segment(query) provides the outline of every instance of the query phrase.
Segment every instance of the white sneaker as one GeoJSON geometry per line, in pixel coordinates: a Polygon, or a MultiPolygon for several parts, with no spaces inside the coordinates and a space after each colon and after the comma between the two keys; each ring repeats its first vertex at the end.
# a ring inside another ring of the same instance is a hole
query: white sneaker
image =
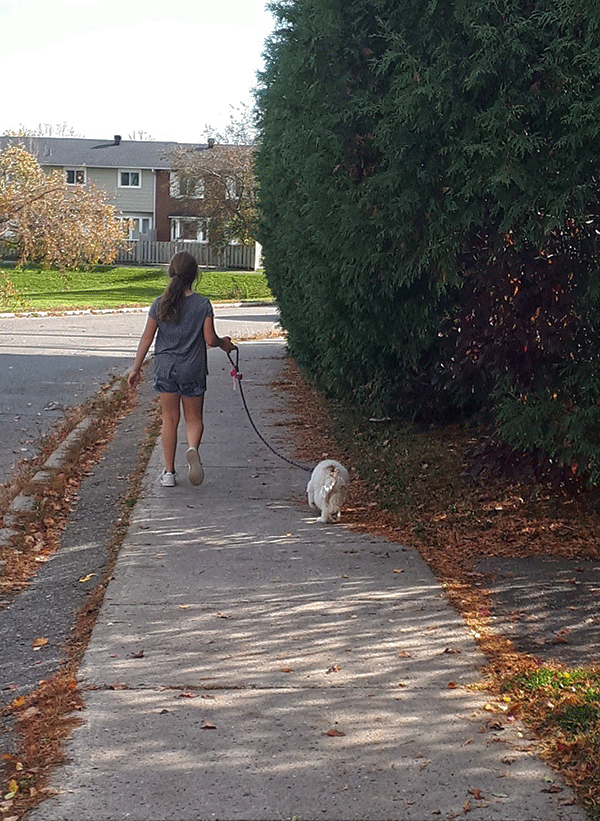
{"type": "Polygon", "coordinates": [[[201,485],[204,479],[204,472],[202,467],[197,449],[190,447],[186,453],[186,459],[188,463],[188,478],[191,484],[196,485],[201,485]]]}
{"type": "Polygon", "coordinates": [[[176,483],[175,473],[164,470],[160,477],[160,482],[161,486],[166,487],[175,487],[176,483]]]}

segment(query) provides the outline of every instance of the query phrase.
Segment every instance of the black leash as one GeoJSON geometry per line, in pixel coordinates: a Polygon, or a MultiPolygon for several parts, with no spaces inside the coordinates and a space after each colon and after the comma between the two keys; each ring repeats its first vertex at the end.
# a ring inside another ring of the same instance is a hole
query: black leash
{"type": "Polygon", "coordinates": [[[272,453],[289,464],[300,469],[308,472],[312,472],[313,468],[297,463],[277,452],[263,436],[256,426],[249,411],[242,387],[242,375],[239,370],[239,348],[236,348],[236,361],[234,362],[229,352],[226,353],[233,367],[230,374],[238,384],[243,405],[251,425],[258,437],[272,453]]]}

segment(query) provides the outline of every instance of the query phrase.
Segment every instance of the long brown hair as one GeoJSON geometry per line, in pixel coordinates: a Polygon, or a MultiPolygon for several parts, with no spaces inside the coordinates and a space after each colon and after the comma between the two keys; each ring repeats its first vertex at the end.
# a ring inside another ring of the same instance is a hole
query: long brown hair
{"type": "Polygon", "coordinates": [[[170,261],[168,271],[170,280],[161,298],[158,309],[157,316],[160,321],[178,324],[181,316],[181,311],[185,297],[185,290],[191,287],[198,275],[198,265],[196,259],[189,253],[184,250],[175,254],[170,261]]]}

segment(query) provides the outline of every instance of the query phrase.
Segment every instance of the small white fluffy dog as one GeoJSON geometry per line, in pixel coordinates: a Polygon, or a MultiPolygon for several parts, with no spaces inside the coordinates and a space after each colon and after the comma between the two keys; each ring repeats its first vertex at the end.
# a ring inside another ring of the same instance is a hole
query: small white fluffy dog
{"type": "Polygon", "coordinates": [[[345,467],[335,460],[323,460],[314,468],[307,486],[308,505],[312,508],[320,510],[321,514],[316,521],[326,523],[339,520],[341,516],[341,508],[345,500],[349,482],[349,474],[345,467]]]}

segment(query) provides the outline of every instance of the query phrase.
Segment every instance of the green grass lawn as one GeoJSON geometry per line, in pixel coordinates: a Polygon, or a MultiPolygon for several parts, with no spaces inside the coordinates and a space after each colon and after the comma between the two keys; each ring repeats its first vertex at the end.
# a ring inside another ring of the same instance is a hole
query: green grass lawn
{"type": "MultiPolygon", "coordinates": [[[[138,268],[130,267],[99,266],[87,271],[60,272],[31,265],[22,268],[10,263],[2,263],[0,267],[0,312],[53,311],[91,309],[97,310],[147,306],[163,291],[167,283],[165,267],[138,268]]],[[[261,301],[273,299],[263,272],[211,271],[204,271],[194,288],[215,302],[226,301],[261,301]]]]}

